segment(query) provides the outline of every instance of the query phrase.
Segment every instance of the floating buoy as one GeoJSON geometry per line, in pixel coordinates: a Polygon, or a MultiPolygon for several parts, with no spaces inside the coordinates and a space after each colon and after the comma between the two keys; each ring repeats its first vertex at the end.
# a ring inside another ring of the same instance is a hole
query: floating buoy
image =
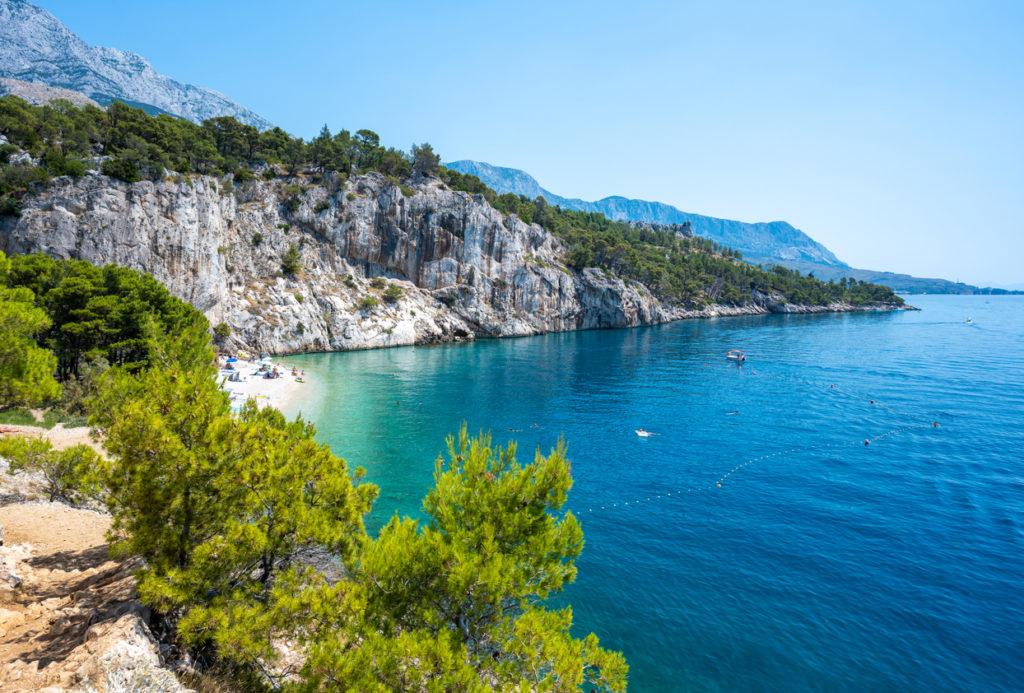
{"type": "Polygon", "coordinates": [[[721,483],[718,483],[717,486],[719,488],[723,487],[722,486],[721,483]]]}

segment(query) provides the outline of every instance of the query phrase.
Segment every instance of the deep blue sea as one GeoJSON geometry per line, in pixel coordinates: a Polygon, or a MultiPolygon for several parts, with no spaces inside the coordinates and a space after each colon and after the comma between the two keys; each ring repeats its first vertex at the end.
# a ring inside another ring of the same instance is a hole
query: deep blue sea
{"type": "Polygon", "coordinates": [[[626,653],[632,691],[1024,691],[1024,297],[911,296],[921,312],[723,318],[634,329],[569,333],[529,338],[287,358],[314,375],[301,413],[318,425],[320,438],[354,465],[363,465],[382,491],[367,525],[373,532],[394,513],[422,514],[420,500],[431,485],[434,460],[460,422],[518,442],[521,460],[565,437],[576,481],[567,506],[581,518],[586,540],[577,580],[558,601],[573,604],[578,634],[596,632],[604,645],[626,653]],[[745,349],[748,360],[740,367],[724,358],[728,349],[745,349]],[[659,435],[641,439],[633,431],[642,427],[659,435]]]}

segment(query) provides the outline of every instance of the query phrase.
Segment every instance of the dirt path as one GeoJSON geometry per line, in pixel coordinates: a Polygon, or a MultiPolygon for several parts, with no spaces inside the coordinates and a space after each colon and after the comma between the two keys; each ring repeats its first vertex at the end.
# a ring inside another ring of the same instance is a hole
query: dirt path
{"type": "Polygon", "coordinates": [[[86,682],[101,689],[107,673],[130,660],[131,666],[149,670],[159,663],[147,629],[145,609],[136,600],[133,564],[109,561],[104,534],[109,527],[109,517],[94,511],[75,509],[58,503],[17,503],[0,507],[0,526],[4,527],[5,545],[0,548],[0,691],[80,690],[86,682]]]}

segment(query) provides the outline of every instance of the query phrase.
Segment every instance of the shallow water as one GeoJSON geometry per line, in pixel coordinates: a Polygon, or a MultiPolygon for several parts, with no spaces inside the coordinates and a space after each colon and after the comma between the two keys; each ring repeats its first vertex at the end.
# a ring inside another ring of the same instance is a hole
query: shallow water
{"type": "Polygon", "coordinates": [[[517,439],[521,458],[552,447],[560,434],[567,440],[575,481],[568,507],[581,518],[586,539],[578,580],[559,601],[572,602],[579,634],[596,631],[605,646],[624,651],[631,666],[631,691],[995,691],[1024,689],[1024,370],[1024,297],[913,296],[918,312],[724,318],[626,330],[582,332],[454,345],[290,357],[314,376],[302,414],[316,422],[322,439],[351,463],[363,465],[382,491],[368,524],[373,532],[393,513],[418,514],[445,436],[466,420],[471,430],[491,430],[496,440],[517,439]],[[748,360],[741,368],[723,357],[730,348],[746,349],[748,360]],[[642,427],[659,435],[639,439],[633,430],[642,427]],[[898,430],[865,446],[863,440],[898,430]]]}

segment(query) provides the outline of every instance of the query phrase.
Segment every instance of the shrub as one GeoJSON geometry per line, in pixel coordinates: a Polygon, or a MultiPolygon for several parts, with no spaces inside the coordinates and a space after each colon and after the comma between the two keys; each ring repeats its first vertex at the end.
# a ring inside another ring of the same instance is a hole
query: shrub
{"type": "Polygon", "coordinates": [[[219,322],[213,329],[214,334],[216,338],[221,340],[226,338],[230,336],[232,332],[230,326],[223,322],[219,322]]]}
{"type": "Polygon", "coordinates": [[[142,178],[138,168],[134,162],[121,158],[105,160],[101,166],[101,173],[108,176],[129,183],[139,182],[142,178]]]}
{"type": "Polygon", "coordinates": [[[298,273],[301,269],[301,265],[300,261],[301,257],[298,247],[292,243],[282,258],[281,267],[283,272],[287,275],[293,275],[298,273]]]}
{"type": "Polygon", "coordinates": [[[86,169],[85,163],[80,160],[66,157],[58,150],[54,149],[50,149],[42,156],[42,162],[51,175],[56,176],[60,176],[67,175],[77,179],[85,175],[86,169]]]}
{"type": "Polygon", "coordinates": [[[387,289],[383,293],[383,297],[386,302],[390,303],[394,303],[400,300],[403,296],[403,292],[401,288],[394,284],[390,284],[387,289]]]}
{"type": "Polygon", "coordinates": [[[46,482],[45,489],[50,501],[61,500],[71,502],[81,499],[88,486],[88,477],[98,458],[97,453],[86,445],[80,445],[59,451],[53,450],[48,441],[34,438],[2,438],[0,442],[0,454],[9,460],[12,473],[23,469],[40,473],[46,482]]]}
{"type": "Polygon", "coordinates": [[[314,213],[318,214],[330,208],[330,203],[325,200],[316,204],[314,208],[314,213]]]}
{"type": "Polygon", "coordinates": [[[263,180],[271,180],[277,177],[276,171],[271,167],[263,171],[262,176],[263,180]]]}
{"type": "Polygon", "coordinates": [[[12,155],[19,152],[20,150],[17,146],[9,143],[0,144],[0,164],[8,164],[12,155]]]}
{"type": "Polygon", "coordinates": [[[301,304],[304,302],[304,296],[300,293],[296,293],[293,295],[297,302],[301,304]]]}
{"type": "Polygon", "coordinates": [[[359,303],[359,308],[367,310],[372,309],[378,305],[378,300],[374,296],[368,295],[362,298],[359,303]]]}
{"type": "Polygon", "coordinates": [[[21,216],[21,211],[19,203],[15,198],[7,197],[0,199],[0,217],[5,216],[9,216],[16,217],[21,216]]]}
{"type": "Polygon", "coordinates": [[[438,297],[438,300],[445,304],[446,306],[450,308],[454,306],[457,300],[456,294],[452,293],[448,293],[438,297]]]}
{"type": "Polygon", "coordinates": [[[264,238],[261,232],[257,232],[253,234],[251,239],[251,243],[253,247],[259,247],[262,242],[263,242],[264,238]]]}
{"type": "Polygon", "coordinates": [[[416,194],[416,190],[412,188],[401,183],[399,183],[398,186],[403,194],[403,195],[407,197],[411,197],[416,194]]]}
{"type": "Polygon", "coordinates": [[[243,183],[254,180],[255,176],[246,168],[240,167],[235,169],[233,176],[235,182],[239,183],[243,183]]]}
{"type": "Polygon", "coordinates": [[[286,210],[293,213],[299,209],[301,202],[297,196],[291,196],[284,200],[283,204],[286,210]]]}
{"type": "Polygon", "coordinates": [[[344,282],[348,287],[353,288],[357,286],[355,281],[352,275],[346,275],[344,282]]]}
{"type": "Polygon", "coordinates": [[[370,284],[373,288],[378,289],[383,289],[387,283],[385,277],[375,277],[371,280],[370,284]]]}
{"type": "Polygon", "coordinates": [[[354,201],[357,197],[356,193],[350,192],[346,195],[346,199],[349,201],[354,201]]]}

